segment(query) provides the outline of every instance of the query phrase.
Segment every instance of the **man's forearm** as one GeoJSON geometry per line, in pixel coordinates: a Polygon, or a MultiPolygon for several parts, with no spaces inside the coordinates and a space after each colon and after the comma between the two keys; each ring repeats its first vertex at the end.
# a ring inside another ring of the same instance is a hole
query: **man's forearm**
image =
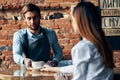
{"type": "Polygon", "coordinates": [[[23,64],[24,60],[24,59],[21,55],[17,54],[13,54],[13,58],[15,62],[16,63],[20,65],[21,66],[25,65],[23,64]]]}

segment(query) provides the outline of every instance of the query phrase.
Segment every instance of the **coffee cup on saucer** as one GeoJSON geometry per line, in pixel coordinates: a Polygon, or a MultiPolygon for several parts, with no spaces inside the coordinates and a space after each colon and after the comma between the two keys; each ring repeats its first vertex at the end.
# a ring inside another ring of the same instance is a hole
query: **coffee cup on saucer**
{"type": "Polygon", "coordinates": [[[35,70],[39,70],[43,67],[44,63],[44,61],[32,61],[32,68],[35,70]]]}

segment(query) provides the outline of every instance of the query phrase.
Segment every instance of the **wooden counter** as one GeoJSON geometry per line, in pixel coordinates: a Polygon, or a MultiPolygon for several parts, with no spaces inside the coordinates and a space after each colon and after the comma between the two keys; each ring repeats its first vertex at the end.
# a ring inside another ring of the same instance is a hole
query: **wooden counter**
{"type": "MultiPolygon", "coordinates": [[[[54,78],[54,74],[55,74],[57,73],[50,72],[46,72],[34,71],[30,71],[24,70],[18,67],[13,67],[9,69],[3,69],[3,71],[0,71],[0,79],[3,80],[56,80],[54,78]]],[[[112,80],[120,80],[120,68],[114,68],[114,79],[112,80]]],[[[66,74],[69,76],[69,80],[71,80],[72,76],[72,74],[66,74]]]]}
{"type": "MultiPolygon", "coordinates": [[[[14,68],[3,70],[4,71],[0,71],[0,79],[3,80],[55,80],[54,78],[54,74],[56,73],[51,72],[47,72],[35,71],[31,71],[23,70],[19,68],[16,68],[12,67],[14,68]]],[[[71,74],[67,74],[69,75],[69,77],[70,79],[72,75],[71,74]]]]}

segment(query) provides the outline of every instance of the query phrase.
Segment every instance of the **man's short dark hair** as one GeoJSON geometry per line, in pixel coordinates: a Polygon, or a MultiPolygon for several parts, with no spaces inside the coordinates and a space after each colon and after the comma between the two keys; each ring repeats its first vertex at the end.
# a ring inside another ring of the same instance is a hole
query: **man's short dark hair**
{"type": "Polygon", "coordinates": [[[29,11],[32,12],[34,11],[37,12],[40,17],[41,17],[40,10],[40,8],[34,4],[30,3],[29,3],[25,5],[24,5],[22,9],[22,14],[24,18],[24,14],[29,11]]]}

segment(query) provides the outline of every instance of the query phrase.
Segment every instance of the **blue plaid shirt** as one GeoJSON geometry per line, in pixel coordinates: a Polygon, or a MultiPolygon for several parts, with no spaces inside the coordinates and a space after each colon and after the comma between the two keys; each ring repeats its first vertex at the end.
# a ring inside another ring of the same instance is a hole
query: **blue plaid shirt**
{"type": "MultiPolygon", "coordinates": [[[[14,33],[13,38],[13,58],[16,63],[20,65],[25,65],[23,63],[24,59],[23,44],[24,40],[23,37],[25,33],[26,35],[26,31],[28,35],[28,39],[31,39],[36,40],[42,37],[43,35],[42,31],[39,35],[34,35],[30,32],[28,28],[24,28],[26,29],[22,29],[14,33]]],[[[45,28],[42,29],[44,29],[49,41],[50,45],[53,50],[54,53],[53,60],[60,61],[62,58],[62,49],[61,49],[59,44],[58,41],[57,37],[54,30],[45,28]]]]}

